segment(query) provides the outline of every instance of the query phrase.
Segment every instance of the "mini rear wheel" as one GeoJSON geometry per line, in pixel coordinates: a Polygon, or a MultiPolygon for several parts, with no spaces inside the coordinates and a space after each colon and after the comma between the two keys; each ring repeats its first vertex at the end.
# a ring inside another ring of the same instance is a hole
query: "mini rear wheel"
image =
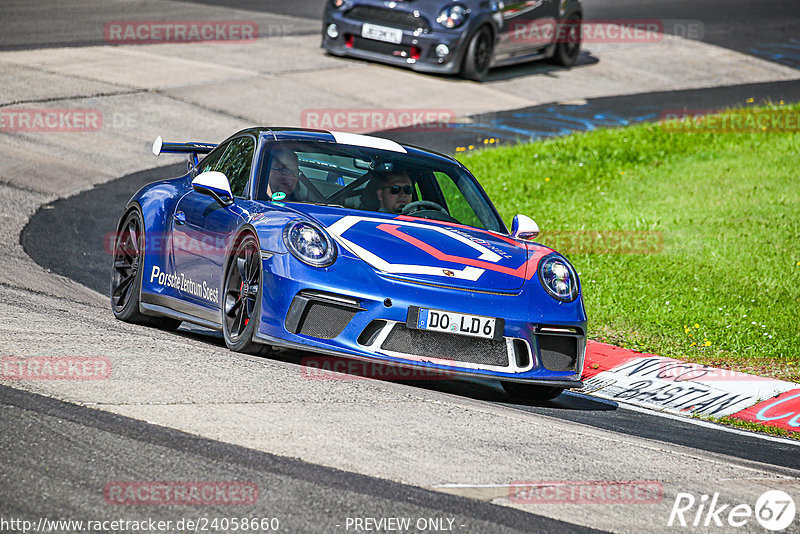
{"type": "Polygon", "coordinates": [[[504,390],[512,397],[519,400],[541,401],[552,400],[559,396],[565,389],[563,388],[548,386],[541,386],[517,382],[509,382],[503,381],[501,384],[504,390]]]}

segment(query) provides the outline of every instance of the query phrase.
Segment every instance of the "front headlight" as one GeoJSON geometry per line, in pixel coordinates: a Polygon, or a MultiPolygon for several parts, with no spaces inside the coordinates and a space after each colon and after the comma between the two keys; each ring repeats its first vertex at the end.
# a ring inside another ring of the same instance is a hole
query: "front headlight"
{"type": "Polygon", "coordinates": [[[299,260],[314,267],[327,267],[334,263],[336,256],[336,249],[334,243],[325,231],[308,222],[302,221],[294,221],[287,224],[283,233],[284,242],[291,253],[299,260]]]}
{"type": "Polygon", "coordinates": [[[548,255],[540,262],[538,271],[540,280],[547,293],[557,300],[564,302],[570,302],[577,298],[579,290],[577,276],[572,266],[564,259],[555,255],[548,255]]]}
{"type": "Polygon", "coordinates": [[[456,4],[444,7],[435,21],[441,25],[449,29],[455,28],[461,26],[465,21],[469,13],[469,9],[460,4],[456,4]]]}

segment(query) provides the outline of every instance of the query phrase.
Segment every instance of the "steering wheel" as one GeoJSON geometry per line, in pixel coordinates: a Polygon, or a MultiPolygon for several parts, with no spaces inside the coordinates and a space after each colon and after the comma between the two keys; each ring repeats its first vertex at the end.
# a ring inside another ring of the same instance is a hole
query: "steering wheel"
{"type": "Polygon", "coordinates": [[[424,200],[407,203],[402,209],[400,213],[403,215],[409,215],[421,211],[437,211],[449,217],[449,213],[441,206],[435,202],[424,200]]]}

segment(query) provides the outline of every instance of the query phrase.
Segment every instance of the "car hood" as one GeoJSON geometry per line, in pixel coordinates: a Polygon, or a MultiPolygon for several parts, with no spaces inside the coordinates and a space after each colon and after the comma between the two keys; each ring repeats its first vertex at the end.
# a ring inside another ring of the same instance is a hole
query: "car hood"
{"type": "MultiPolygon", "coordinates": [[[[418,10],[425,16],[431,18],[435,18],[444,7],[449,4],[447,0],[397,0],[393,8],[407,11],[418,10]]],[[[381,7],[387,7],[385,0],[357,0],[356,4],[361,5],[373,5],[381,7]]],[[[473,9],[479,8],[482,3],[478,0],[463,0],[460,2],[473,9]]],[[[435,21],[431,20],[428,22],[432,23],[435,21]]]]}
{"type": "Polygon", "coordinates": [[[420,283],[485,291],[514,291],[520,289],[527,280],[535,276],[539,259],[552,250],[547,247],[515,239],[508,236],[466,226],[419,218],[372,212],[357,212],[312,205],[294,205],[295,209],[318,221],[340,245],[377,270],[393,277],[420,283]]]}

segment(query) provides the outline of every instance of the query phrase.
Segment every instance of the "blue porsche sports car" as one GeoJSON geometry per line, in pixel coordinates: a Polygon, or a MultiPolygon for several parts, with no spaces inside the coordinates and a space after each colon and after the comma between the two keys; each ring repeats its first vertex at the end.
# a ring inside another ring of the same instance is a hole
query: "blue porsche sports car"
{"type": "Polygon", "coordinates": [[[554,398],[565,388],[580,387],[587,325],[578,277],[572,265],[560,254],[533,241],[539,230],[533,220],[517,215],[510,233],[476,179],[460,163],[448,156],[370,136],[322,131],[267,127],[243,130],[219,144],[155,142],[154,153],[186,153],[190,159],[187,175],[148,184],[129,200],[116,232],[110,301],[117,319],[173,329],[185,321],[222,331],[226,345],[235,352],[264,353],[275,347],[293,348],[411,368],[498,379],[512,396],[534,399],[554,398]]]}

